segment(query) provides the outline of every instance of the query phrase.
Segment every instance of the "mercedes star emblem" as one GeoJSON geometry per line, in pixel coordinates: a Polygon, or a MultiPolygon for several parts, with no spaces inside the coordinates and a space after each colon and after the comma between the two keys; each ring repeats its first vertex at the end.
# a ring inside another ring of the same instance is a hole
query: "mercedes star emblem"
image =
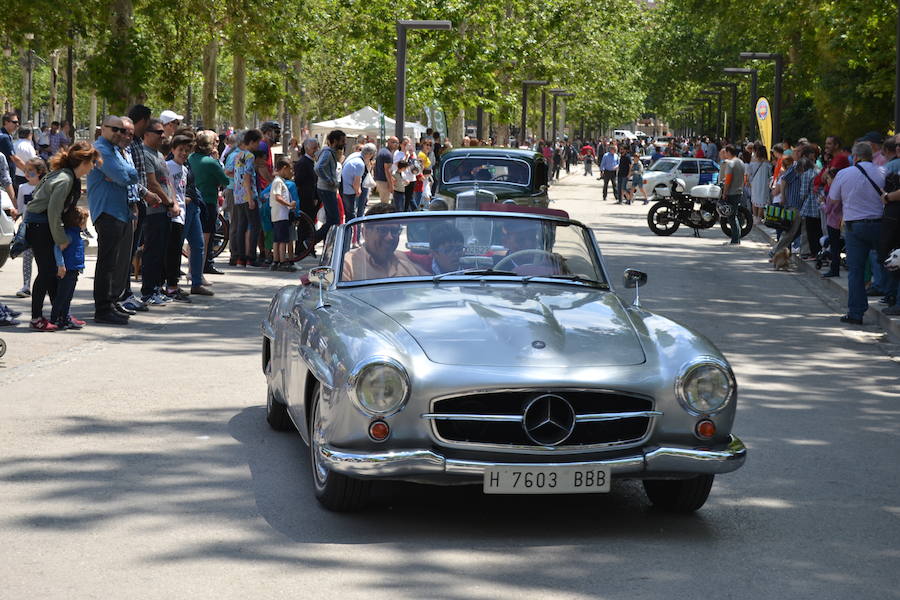
{"type": "Polygon", "coordinates": [[[544,394],[533,399],[525,407],[523,418],[523,428],[528,438],[536,444],[544,446],[554,446],[563,442],[572,434],[575,426],[575,412],[572,406],[566,399],[554,394],[544,394]]]}

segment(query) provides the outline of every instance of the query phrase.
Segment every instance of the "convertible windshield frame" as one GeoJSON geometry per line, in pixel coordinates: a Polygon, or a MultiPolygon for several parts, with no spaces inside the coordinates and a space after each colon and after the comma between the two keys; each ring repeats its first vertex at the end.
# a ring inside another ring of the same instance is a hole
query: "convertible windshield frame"
{"type": "Polygon", "coordinates": [[[352,281],[342,281],[345,254],[349,251],[353,227],[366,223],[395,220],[442,219],[448,217],[447,213],[412,212],[402,213],[391,213],[355,218],[339,227],[338,237],[335,241],[334,255],[331,264],[335,273],[332,289],[361,287],[371,285],[413,283],[427,283],[437,285],[442,281],[492,281],[512,283],[542,283],[564,285],[576,287],[591,287],[607,290],[611,289],[610,279],[603,260],[602,254],[590,229],[582,223],[568,218],[553,215],[484,211],[454,211],[451,217],[462,219],[466,218],[519,219],[526,221],[546,222],[553,223],[557,226],[577,228],[578,234],[583,241],[591,263],[601,278],[597,280],[583,278],[559,277],[551,275],[514,275],[485,273],[455,274],[439,278],[437,283],[433,274],[384,278],[365,279],[352,281]]]}
{"type": "Polygon", "coordinates": [[[527,160],[521,158],[510,156],[503,156],[480,154],[470,154],[472,155],[454,156],[449,158],[441,164],[441,177],[440,186],[467,185],[513,185],[525,188],[530,188],[534,179],[534,169],[532,164],[527,160]],[[484,180],[469,179],[456,181],[448,181],[445,176],[449,171],[450,166],[456,161],[466,161],[468,160],[485,161],[500,167],[502,162],[513,163],[520,163],[526,167],[528,174],[528,182],[484,180]]]}

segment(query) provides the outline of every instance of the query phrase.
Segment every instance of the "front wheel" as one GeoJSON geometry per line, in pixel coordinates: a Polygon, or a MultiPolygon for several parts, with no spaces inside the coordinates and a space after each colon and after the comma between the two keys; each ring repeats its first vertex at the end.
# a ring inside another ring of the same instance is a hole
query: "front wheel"
{"type": "Polygon", "coordinates": [[[688,513],[696,511],[703,506],[708,498],[714,479],[714,475],[700,475],[693,478],[681,480],[644,480],[643,484],[646,494],[654,506],[666,511],[680,513],[688,513]]]}
{"type": "MultiPolygon", "coordinates": [[[[738,209],[738,220],[740,228],[740,237],[742,238],[749,234],[753,226],[753,220],[750,212],[745,206],[740,206],[738,209]]],[[[725,236],[731,238],[731,226],[729,220],[724,217],[720,218],[720,226],[725,236]]]]}
{"type": "Polygon", "coordinates": [[[270,387],[267,390],[267,410],[266,414],[267,422],[273,430],[280,431],[290,431],[294,429],[293,423],[288,413],[287,406],[277,400],[270,387]]]}
{"type": "Polygon", "coordinates": [[[369,481],[349,477],[329,470],[321,454],[321,447],[324,440],[324,420],[320,411],[321,399],[321,386],[317,382],[313,394],[312,416],[309,426],[309,447],[311,459],[311,469],[315,496],[322,506],[329,510],[337,512],[350,512],[359,510],[365,507],[368,502],[371,485],[369,481]]]}
{"type": "Polygon", "coordinates": [[[673,234],[679,228],[680,224],[675,214],[675,207],[670,201],[660,201],[652,206],[649,211],[647,217],[648,225],[652,232],[660,236],[668,236],[673,234]]]}

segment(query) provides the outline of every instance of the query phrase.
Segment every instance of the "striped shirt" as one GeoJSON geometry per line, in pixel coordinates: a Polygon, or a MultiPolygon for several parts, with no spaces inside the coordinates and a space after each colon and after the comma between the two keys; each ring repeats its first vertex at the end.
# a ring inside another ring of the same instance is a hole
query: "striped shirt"
{"type": "Polygon", "coordinates": [[[800,186],[800,179],[796,164],[793,164],[782,176],[783,189],[781,194],[783,207],[793,209],[800,209],[801,205],[800,186]]]}

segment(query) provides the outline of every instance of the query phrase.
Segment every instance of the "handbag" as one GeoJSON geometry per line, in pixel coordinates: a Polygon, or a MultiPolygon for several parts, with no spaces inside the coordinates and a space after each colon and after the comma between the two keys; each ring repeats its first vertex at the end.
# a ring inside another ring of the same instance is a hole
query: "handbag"
{"type": "Polygon", "coordinates": [[[9,249],[9,254],[10,258],[15,259],[29,249],[30,249],[30,245],[25,237],[26,225],[23,220],[17,229],[9,249]]]}
{"type": "Polygon", "coordinates": [[[797,215],[798,210],[785,208],[780,205],[771,204],[765,207],[764,222],[766,226],[778,230],[785,231],[789,229],[797,215]]]}

